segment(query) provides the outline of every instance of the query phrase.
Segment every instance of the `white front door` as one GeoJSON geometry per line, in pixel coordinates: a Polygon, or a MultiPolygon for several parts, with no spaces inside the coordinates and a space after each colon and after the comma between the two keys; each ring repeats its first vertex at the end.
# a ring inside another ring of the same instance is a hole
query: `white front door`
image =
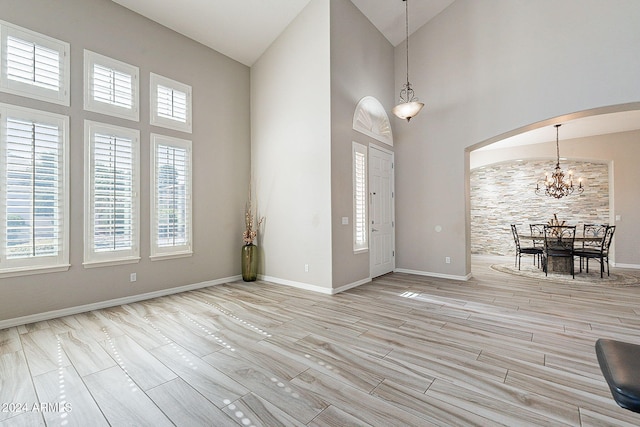
{"type": "Polygon", "coordinates": [[[393,153],[370,145],[369,156],[369,174],[370,208],[369,212],[370,234],[370,273],[372,278],[394,271],[395,265],[394,195],[394,180],[393,153]]]}

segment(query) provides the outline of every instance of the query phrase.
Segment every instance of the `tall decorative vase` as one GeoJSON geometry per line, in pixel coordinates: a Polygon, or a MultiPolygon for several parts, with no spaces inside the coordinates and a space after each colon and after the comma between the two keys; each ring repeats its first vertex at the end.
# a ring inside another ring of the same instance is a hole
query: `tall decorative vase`
{"type": "Polygon", "coordinates": [[[242,247],[242,277],[244,281],[255,281],[257,277],[257,267],[258,261],[257,246],[251,243],[252,244],[247,244],[242,247]]]}

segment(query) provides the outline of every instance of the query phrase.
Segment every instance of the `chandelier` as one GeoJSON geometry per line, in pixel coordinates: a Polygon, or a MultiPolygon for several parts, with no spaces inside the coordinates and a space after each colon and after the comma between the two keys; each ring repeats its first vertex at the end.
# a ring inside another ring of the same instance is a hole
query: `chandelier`
{"type": "Polygon", "coordinates": [[[555,170],[550,176],[548,172],[545,173],[544,187],[540,187],[539,183],[537,183],[535,193],[538,195],[546,195],[558,199],[571,194],[576,190],[579,194],[584,191],[581,177],[579,180],[579,185],[576,189],[573,184],[573,173],[570,169],[568,173],[568,183],[565,179],[565,175],[560,166],[559,145],[558,136],[560,124],[556,124],[556,137],[557,159],[555,170]]]}
{"type": "Polygon", "coordinates": [[[408,122],[419,113],[424,106],[424,103],[418,101],[418,98],[414,97],[414,92],[409,81],[409,41],[408,18],[408,0],[403,0],[405,3],[405,17],[406,39],[406,57],[407,61],[406,72],[406,84],[403,85],[403,88],[400,92],[400,103],[392,109],[393,114],[402,119],[406,119],[408,122]]]}

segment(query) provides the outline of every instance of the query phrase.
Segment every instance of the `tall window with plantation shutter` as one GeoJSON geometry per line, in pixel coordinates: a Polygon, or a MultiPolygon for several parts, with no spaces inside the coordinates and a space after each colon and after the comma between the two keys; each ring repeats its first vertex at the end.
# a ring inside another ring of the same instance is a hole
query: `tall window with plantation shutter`
{"type": "Polygon", "coordinates": [[[0,21],[0,90],[5,92],[68,106],[70,105],[69,89],[70,71],[69,44],[47,36],[14,25],[4,21],[0,21]]]}
{"type": "Polygon", "coordinates": [[[353,246],[354,252],[360,252],[368,250],[367,201],[367,147],[354,141],[352,144],[353,192],[353,246]]]}
{"type": "Polygon", "coordinates": [[[151,248],[151,258],[165,258],[192,255],[192,238],[191,167],[191,141],[154,134],[151,134],[151,181],[152,185],[151,200],[151,209],[152,213],[151,230],[152,241],[151,248]]]}
{"type": "Polygon", "coordinates": [[[68,269],[69,258],[68,137],[68,117],[46,112],[0,104],[0,168],[2,186],[0,190],[0,221],[2,225],[0,233],[0,277],[4,277],[42,272],[61,271],[68,269]]]}
{"type": "Polygon", "coordinates": [[[192,130],[191,117],[192,104],[191,99],[191,86],[176,81],[153,73],[150,74],[150,109],[151,115],[150,120],[152,125],[176,130],[191,133],[192,130]]]}
{"type": "Polygon", "coordinates": [[[84,95],[84,106],[86,110],[132,120],[139,121],[139,68],[88,50],[84,50],[84,72],[85,76],[84,95]]]}
{"type": "Polygon", "coordinates": [[[85,121],[85,261],[85,267],[135,262],[139,259],[139,131],[131,129],[89,121],[85,121]]]}

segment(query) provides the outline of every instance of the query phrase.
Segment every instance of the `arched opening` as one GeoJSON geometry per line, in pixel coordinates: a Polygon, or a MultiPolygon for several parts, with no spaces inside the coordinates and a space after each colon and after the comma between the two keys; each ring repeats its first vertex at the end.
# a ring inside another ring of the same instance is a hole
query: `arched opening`
{"type": "Polygon", "coordinates": [[[469,147],[466,151],[467,258],[473,272],[473,260],[476,255],[493,256],[514,255],[515,247],[510,231],[510,224],[516,223],[522,232],[529,232],[530,223],[547,223],[556,213],[560,220],[581,228],[584,223],[610,223],[618,226],[613,248],[614,265],[640,269],[640,250],[635,248],[634,239],[640,238],[640,233],[634,225],[640,220],[640,214],[636,214],[638,201],[632,181],[640,178],[637,166],[640,150],[640,102],[596,109],[560,116],[520,128],[469,147]],[[563,123],[559,136],[561,167],[566,171],[572,168],[576,178],[583,176],[586,188],[584,194],[555,199],[535,194],[536,183],[544,179],[544,172],[553,170],[556,160],[555,131],[554,124],[563,123]]]}

